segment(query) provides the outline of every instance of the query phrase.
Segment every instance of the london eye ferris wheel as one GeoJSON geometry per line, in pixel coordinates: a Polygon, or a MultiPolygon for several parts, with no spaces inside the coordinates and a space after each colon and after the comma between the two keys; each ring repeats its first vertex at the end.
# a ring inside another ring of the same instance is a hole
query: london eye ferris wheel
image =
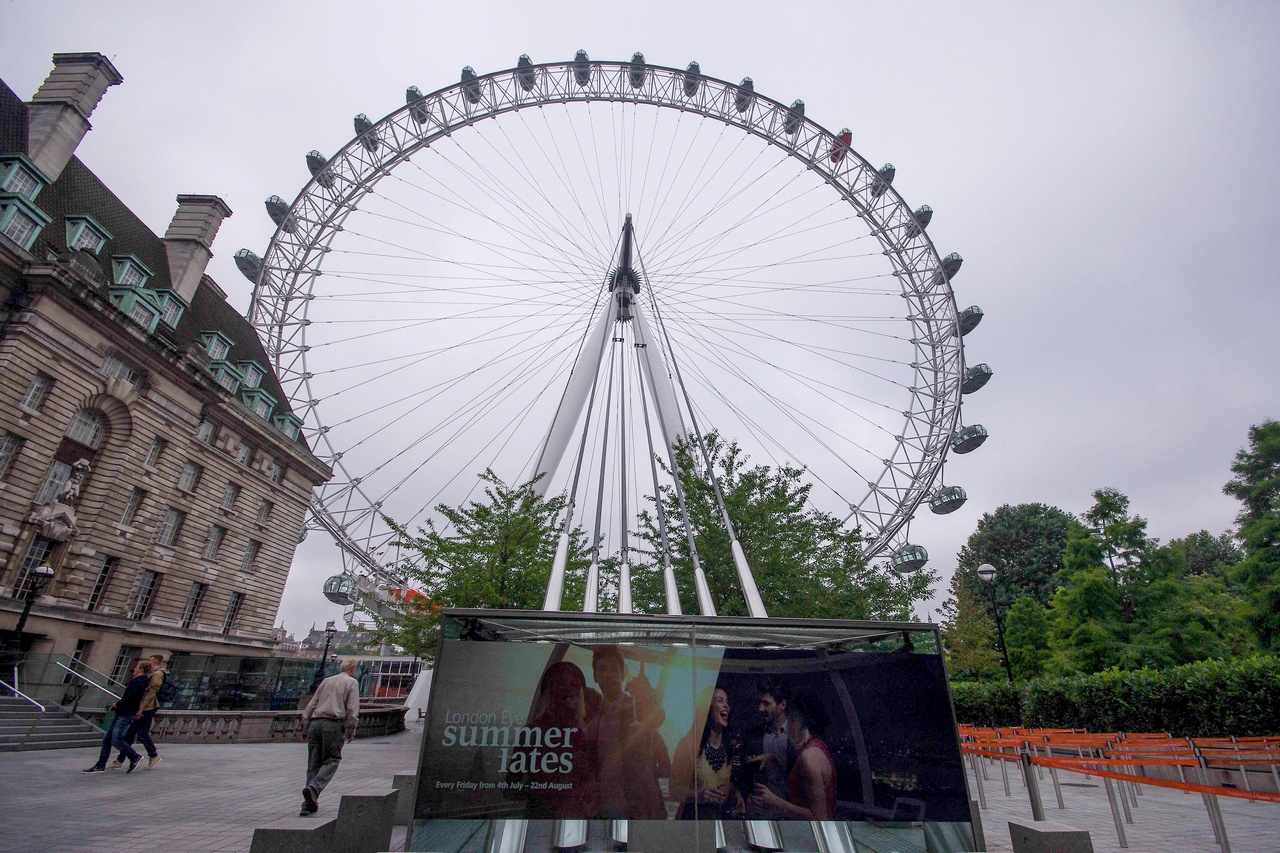
{"type": "MultiPolygon", "coordinates": [[[[668,476],[652,459],[670,461],[676,440],[704,448],[710,430],[736,442],[757,462],[804,466],[813,505],[861,528],[866,551],[904,573],[922,568],[928,555],[909,540],[909,524],[921,505],[945,514],[965,503],[964,489],[943,482],[945,456],[978,448],[987,431],[961,421],[961,400],[992,375],[986,364],[966,365],[962,340],[983,317],[976,305],[959,311],[951,284],[963,259],[938,253],[928,235],[930,207],[911,207],[893,187],[894,166],[874,166],[855,151],[849,129],[831,132],[807,118],[802,100],[786,104],[756,92],[750,78],[734,84],[704,75],[696,62],[682,69],[647,64],[640,53],[627,62],[598,62],[580,51],[572,61],[537,65],[523,55],[515,68],[481,76],[465,68],[459,82],[428,94],[409,88],[405,105],[375,122],[357,115],[354,138],[332,157],[308,153],[309,180],[291,204],[274,195],[265,203],[276,230],[263,257],[241,249],[236,262],[255,285],[250,315],[314,453],[333,468],[334,478],[315,493],[309,525],[328,532],[343,550],[344,576],[330,580],[335,599],[349,602],[375,586],[400,585],[385,515],[410,530],[429,520],[438,504],[458,505],[473,497],[485,468],[512,484],[540,475],[539,491],[570,496],[566,525],[586,524],[597,558],[612,554],[620,563],[619,608],[630,610],[628,534],[668,476]]],[[[765,616],[750,567],[735,538],[734,557],[748,613],[765,616]]],[[[714,612],[691,539],[668,543],[691,553],[700,613],[714,612]]],[[[560,554],[544,606],[558,610],[564,576],[560,554]]],[[[681,609],[669,562],[663,566],[668,613],[681,609]]],[[[599,578],[588,576],[587,607],[594,610],[599,578]]]]}

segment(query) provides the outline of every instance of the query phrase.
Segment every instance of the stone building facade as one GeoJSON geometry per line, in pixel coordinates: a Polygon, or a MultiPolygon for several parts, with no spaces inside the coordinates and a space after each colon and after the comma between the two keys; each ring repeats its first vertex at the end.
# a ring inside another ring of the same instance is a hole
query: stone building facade
{"type": "Polygon", "coordinates": [[[308,449],[254,330],[205,271],[220,223],[232,211],[215,196],[179,195],[176,214],[163,237],[152,232],[73,154],[101,97],[121,76],[101,54],[58,54],[53,72],[28,103],[0,83],[0,615],[0,627],[12,630],[27,599],[34,568],[47,564],[57,573],[33,603],[25,633],[36,637],[32,651],[66,654],[113,675],[142,654],[266,655],[272,650],[274,621],[312,490],[332,473],[308,449]]]}

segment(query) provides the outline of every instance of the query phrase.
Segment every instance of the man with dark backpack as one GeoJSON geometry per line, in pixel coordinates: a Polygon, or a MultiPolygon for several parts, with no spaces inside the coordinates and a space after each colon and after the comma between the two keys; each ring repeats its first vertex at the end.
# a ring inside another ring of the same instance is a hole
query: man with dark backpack
{"type": "MultiPolygon", "coordinates": [[[[149,685],[141,701],[138,714],[125,732],[124,741],[131,745],[137,740],[141,741],[148,755],[147,769],[152,769],[162,760],[150,735],[151,727],[160,705],[172,702],[177,696],[176,684],[165,669],[163,654],[153,654],[149,657],[153,668],[151,673],[149,685]]],[[[122,752],[108,769],[114,769],[123,765],[125,757],[122,752]]]]}

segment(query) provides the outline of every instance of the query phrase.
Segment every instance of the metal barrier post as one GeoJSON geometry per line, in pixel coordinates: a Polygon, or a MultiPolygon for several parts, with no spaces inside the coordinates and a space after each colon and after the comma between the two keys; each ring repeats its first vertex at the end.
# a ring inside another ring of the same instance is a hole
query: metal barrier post
{"type": "Polygon", "coordinates": [[[1109,802],[1118,838],[1120,848],[1127,848],[1128,844],[1116,799],[1116,795],[1112,781],[1109,777],[1102,777],[1109,802]]]}
{"type": "MultiPolygon", "coordinates": [[[[1002,757],[999,762],[1002,773],[1004,790],[1006,797],[1011,796],[1009,779],[1007,767],[1007,763],[1002,757]]],[[[1003,756],[1005,748],[1001,747],[998,752],[1003,756]]]]}
{"type": "Polygon", "coordinates": [[[974,770],[974,774],[978,791],[980,808],[986,809],[987,807],[983,782],[983,775],[980,771],[979,766],[981,762],[981,756],[971,754],[969,757],[974,770]]]}
{"type": "Polygon", "coordinates": [[[1029,750],[1023,750],[1020,757],[1024,779],[1030,800],[1034,821],[1045,821],[1045,817],[1038,784],[1034,767],[1031,762],[1029,750]]]}

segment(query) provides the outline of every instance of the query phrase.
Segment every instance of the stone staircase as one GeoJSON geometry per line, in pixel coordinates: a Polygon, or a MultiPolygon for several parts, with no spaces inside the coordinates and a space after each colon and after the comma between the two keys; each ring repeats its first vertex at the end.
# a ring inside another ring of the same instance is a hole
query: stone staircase
{"type": "Polygon", "coordinates": [[[24,699],[0,695],[0,752],[88,747],[97,746],[101,743],[102,731],[69,711],[56,706],[46,706],[41,711],[24,699]]]}

